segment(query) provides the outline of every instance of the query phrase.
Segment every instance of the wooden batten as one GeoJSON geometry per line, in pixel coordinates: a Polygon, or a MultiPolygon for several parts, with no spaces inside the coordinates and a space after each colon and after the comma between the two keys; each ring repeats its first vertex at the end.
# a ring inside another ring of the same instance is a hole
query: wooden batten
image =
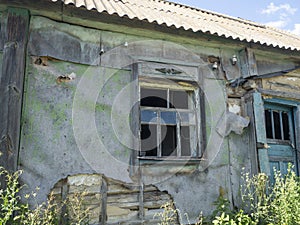
{"type": "Polygon", "coordinates": [[[23,86],[25,70],[25,65],[27,42],[29,23],[29,11],[27,10],[15,8],[9,8],[7,13],[6,22],[6,28],[1,27],[4,38],[4,44],[2,65],[2,70],[0,76],[0,123],[0,148],[2,155],[0,158],[0,165],[11,171],[15,171],[17,169],[17,165],[19,146],[19,142],[21,118],[22,99],[23,91],[23,86]]]}

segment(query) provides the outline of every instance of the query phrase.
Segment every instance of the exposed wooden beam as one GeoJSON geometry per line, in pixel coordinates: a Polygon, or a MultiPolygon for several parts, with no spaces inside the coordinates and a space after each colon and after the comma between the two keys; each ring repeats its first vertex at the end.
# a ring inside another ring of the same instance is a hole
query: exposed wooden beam
{"type": "Polygon", "coordinates": [[[19,146],[22,101],[24,76],[25,72],[25,65],[27,41],[29,26],[30,15],[28,10],[16,8],[8,8],[6,20],[6,28],[2,29],[5,40],[4,41],[2,68],[0,76],[0,150],[2,154],[0,158],[0,165],[11,171],[17,170],[17,165],[19,146]]]}

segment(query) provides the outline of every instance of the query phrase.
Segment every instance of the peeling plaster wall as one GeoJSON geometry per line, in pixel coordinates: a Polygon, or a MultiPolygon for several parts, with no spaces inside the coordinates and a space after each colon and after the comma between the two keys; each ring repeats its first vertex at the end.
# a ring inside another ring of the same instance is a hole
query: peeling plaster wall
{"type": "Polygon", "coordinates": [[[91,29],[52,21],[45,18],[32,16],[30,27],[31,31],[28,47],[27,67],[22,120],[21,145],[18,168],[23,170],[22,181],[28,185],[26,189],[33,190],[39,186],[38,201],[43,201],[56,183],[69,175],[86,174],[101,174],[109,179],[113,179],[127,184],[134,183],[129,174],[130,146],[131,135],[126,126],[130,118],[123,118],[119,122],[117,105],[126,111],[130,110],[129,98],[132,94],[130,84],[132,73],[130,64],[139,58],[166,62],[197,63],[201,65],[206,105],[206,121],[207,147],[202,162],[191,164],[170,163],[155,165],[142,165],[142,181],[149,185],[155,185],[160,192],[167,192],[181,211],[189,214],[191,222],[195,221],[201,211],[207,216],[214,208],[212,203],[221,195],[237,202],[241,168],[245,167],[248,171],[251,163],[248,156],[247,141],[248,136],[247,129],[242,138],[235,135],[225,138],[216,133],[216,128],[226,109],[226,78],[233,79],[240,76],[239,68],[230,66],[230,57],[239,50],[222,49],[222,56],[227,68],[225,72],[220,68],[213,71],[207,57],[213,55],[220,58],[220,49],[189,45],[169,45],[162,41],[158,42],[134,36],[91,29]],[[76,78],[71,80],[67,77],[72,73],[76,74],[76,78]],[[134,45],[130,48],[126,48],[125,42],[134,45]],[[102,49],[104,57],[98,57],[102,49]],[[115,51],[112,47],[118,47],[115,51]]]}
{"type": "Polygon", "coordinates": [[[45,200],[45,194],[49,192],[51,187],[60,179],[70,174],[81,173],[85,172],[90,173],[94,171],[86,162],[81,155],[75,140],[72,127],[72,107],[75,89],[76,89],[76,81],[60,85],[56,84],[56,78],[61,75],[67,73],[74,72],[80,76],[86,70],[86,66],[82,65],[56,61],[49,61],[47,66],[33,64],[31,58],[28,58],[28,64],[26,78],[22,119],[21,146],[19,158],[19,168],[24,171],[21,179],[27,184],[29,189],[33,189],[37,187],[41,188],[38,200],[45,200]]]}

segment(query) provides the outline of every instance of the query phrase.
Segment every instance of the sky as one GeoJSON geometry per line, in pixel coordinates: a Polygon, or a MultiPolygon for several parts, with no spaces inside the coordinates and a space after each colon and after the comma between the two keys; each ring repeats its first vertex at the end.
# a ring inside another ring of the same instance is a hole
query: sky
{"type": "Polygon", "coordinates": [[[289,31],[300,36],[300,0],[256,0],[258,1],[250,0],[171,0],[171,1],[183,4],[224,14],[245,19],[264,24],[277,28],[289,31]]]}

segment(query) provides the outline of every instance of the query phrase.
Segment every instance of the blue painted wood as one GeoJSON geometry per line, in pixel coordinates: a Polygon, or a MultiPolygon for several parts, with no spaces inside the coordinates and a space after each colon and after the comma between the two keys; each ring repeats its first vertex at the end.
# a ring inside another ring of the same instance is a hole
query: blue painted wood
{"type": "Polygon", "coordinates": [[[269,176],[271,175],[269,161],[268,150],[264,148],[262,149],[258,149],[258,156],[259,160],[260,172],[267,174],[269,176]]]}
{"type": "Polygon", "coordinates": [[[294,149],[289,145],[271,144],[269,144],[268,155],[269,153],[269,158],[275,157],[280,158],[290,159],[289,160],[289,161],[293,161],[294,159],[294,149]]]}
{"type": "Polygon", "coordinates": [[[297,165],[296,159],[295,138],[294,140],[295,133],[293,116],[294,110],[291,104],[285,105],[281,105],[282,101],[273,101],[272,104],[269,100],[269,102],[265,102],[265,108],[275,110],[284,111],[288,113],[289,121],[289,125],[290,141],[285,143],[276,143],[277,140],[268,140],[269,144],[268,153],[270,170],[271,174],[270,179],[271,183],[274,183],[274,178],[275,170],[280,172],[283,175],[287,174],[288,170],[288,164],[297,165]]]}
{"type": "MultiPolygon", "coordinates": [[[[266,146],[267,142],[265,125],[264,110],[264,103],[261,94],[257,92],[253,93],[253,106],[255,129],[257,146],[266,146]]],[[[267,149],[263,148],[258,148],[258,157],[260,172],[264,173],[270,176],[270,169],[268,153],[267,149]]]]}
{"type": "Polygon", "coordinates": [[[275,98],[268,98],[270,99],[266,99],[264,100],[265,104],[267,103],[271,103],[280,104],[284,107],[293,106],[295,107],[299,105],[299,102],[297,101],[283,99],[275,98]]]}
{"type": "Polygon", "coordinates": [[[277,102],[276,103],[264,102],[264,108],[266,109],[281,110],[279,111],[291,112],[292,106],[289,106],[280,104],[276,104],[277,102]]]}
{"type": "Polygon", "coordinates": [[[299,176],[300,166],[300,107],[298,104],[298,106],[294,108],[294,117],[295,131],[295,135],[293,136],[297,137],[294,142],[295,142],[296,153],[297,167],[296,171],[298,176],[299,176]]]}
{"type": "Polygon", "coordinates": [[[253,94],[253,106],[255,123],[256,137],[257,144],[258,143],[263,144],[263,145],[267,143],[265,126],[264,109],[264,103],[261,94],[257,92],[256,92],[254,93],[253,94]]]}

